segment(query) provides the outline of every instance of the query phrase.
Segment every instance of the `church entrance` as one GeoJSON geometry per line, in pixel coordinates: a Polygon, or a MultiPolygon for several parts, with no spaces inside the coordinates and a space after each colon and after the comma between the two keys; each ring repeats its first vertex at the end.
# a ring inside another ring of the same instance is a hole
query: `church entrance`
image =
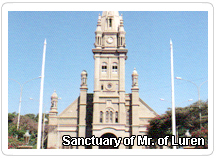
{"type": "MultiPolygon", "coordinates": [[[[110,133],[106,133],[102,135],[101,138],[117,138],[114,134],[110,133]]],[[[111,146],[105,145],[101,146],[99,146],[99,149],[118,149],[118,147],[111,146]]],[[[114,144],[113,142],[112,144],[114,144]]]]}

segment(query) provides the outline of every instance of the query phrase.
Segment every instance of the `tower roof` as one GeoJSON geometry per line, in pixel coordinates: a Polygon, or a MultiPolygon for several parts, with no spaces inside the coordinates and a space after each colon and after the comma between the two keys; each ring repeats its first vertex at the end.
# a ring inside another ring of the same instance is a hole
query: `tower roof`
{"type": "Polygon", "coordinates": [[[84,69],[81,73],[81,75],[87,75],[87,71],[85,70],[84,69]]]}
{"type": "Polygon", "coordinates": [[[56,95],[56,90],[54,90],[54,92],[51,97],[52,98],[58,98],[57,93],[56,95]]]}
{"type": "Polygon", "coordinates": [[[138,73],[135,67],[132,74],[133,75],[138,75],[138,73]]]}
{"type": "Polygon", "coordinates": [[[119,12],[117,11],[103,11],[101,19],[101,26],[102,32],[106,31],[110,30],[109,31],[118,31],[120,24],[120,20],[122,19],[120,15],[119,17],[119,12]],[[108,27],[107,23],[108,19],[112,19],[112,26],[113,24],[112,30],[107,29],[109,28],[108,27]]]}
{"type": "Polygon", "coordinates": [[[117,11],[103,11],[102,16],[119,16],[119,12],[117,11]]]}

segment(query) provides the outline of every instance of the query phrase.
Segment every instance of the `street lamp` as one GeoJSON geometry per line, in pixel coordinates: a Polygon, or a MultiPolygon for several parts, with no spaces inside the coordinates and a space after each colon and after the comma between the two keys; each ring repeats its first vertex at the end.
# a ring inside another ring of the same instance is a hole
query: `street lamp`
{"type": "Polygon", "coordinates": [[[165,99],[161,98],[159,99],[162,101],[167,101],[165,99]]]}
{"type": "Polygon", "coordinates": [[[182,80],[184,80],[191,83],[196,86],[198,93],[198,102],[199,108],[200,122],[200,130],[201,128],[201,119],[202,115],[201,117],[201,111],[200,98],[200,89],[202,85],[208,81],[209,80],[205,81],[198,86],[198,85],[193,82],[189,80],[184,79],[180,77],[175,77],[175,79],[182,80]]]}
{"type": "Polygon", "coordinates": [[[24,141],[26,145],[28,145],[31,134],[30,136],[29,131],[28,129],[24,135],[24,141]]]}
{"type": "Polygon", "coordinates": [[[186,137],[191,137],[191,135],[188,129],[187,130],[185,134],[186,137]]]}
{"type": "Polygon", "coordinates": [[[29,80],[22,84],[16,80],[11,78],[9,78],[9,79],[14,81],[18,83],[20,86],[20,93],[19,106],[18,116],[17,127],[17,131],[19,129],[20,119],[21,104],[22,100],[22,96],[23,86],[27,83],[33,80],[41,78],[41,76],[39,76],[39,77],[31,79],[32,80],[29,80]]]}
{"type": "MultiPolygon", "coordinates": [[[[177,107],[181,104],[185,102],[193,101],[193,99],[189,99],[186,101],[184,101],[178,104],[177,107]]],[[[171,103],[171,102],[166,100],[162,98],[160,98],[161,101],[165,101],[171,103]]]]}

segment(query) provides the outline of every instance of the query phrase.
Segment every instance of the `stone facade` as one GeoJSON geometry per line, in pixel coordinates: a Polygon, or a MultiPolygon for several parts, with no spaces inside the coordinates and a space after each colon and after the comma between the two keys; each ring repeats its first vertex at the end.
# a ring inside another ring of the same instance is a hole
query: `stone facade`
{"type": "MultiPolygon", "coordinates": [[[[125,38],[126,33],[124,29],[123,20],[123,15],[119,16],[119,11],[104,11],[98,18],[98,22],[95,34],[95,47],[92,51],[94,55],[95,66],[94,69],[94,93],[87,93],[87,72],[84,70],[81,74],[81,79],[80,96],[60,114],[58,115],[57,109],[58,97],[55,91],[51,97],[51,109],[49,113],[49,123],[48,144],[48,148],[65,148],[67,147],[62,146],[62,135],[69,135],[72,137],[92,137],[93,135],[96,137],[129,137],[132,135],[146,135],[146,129],[149,120],[157,115],[155,111],[148,106],[139,96],[138,74],[135,68],[132,74],[132,84],[131,93],[125,93],[125,61],[127,58],[127,54],[128,50],[126,49],[125,38]]],[[[127,147],[122,144],[118,148],[123,149],[130,148],[135,149],[146,148],[141,146],[137,146],[135,142],[135,145],[127,147]]],[[[98,146],[69,146],[68,148],[74,148],[83,149],[87,148],[98,149],[98,146]]]]}

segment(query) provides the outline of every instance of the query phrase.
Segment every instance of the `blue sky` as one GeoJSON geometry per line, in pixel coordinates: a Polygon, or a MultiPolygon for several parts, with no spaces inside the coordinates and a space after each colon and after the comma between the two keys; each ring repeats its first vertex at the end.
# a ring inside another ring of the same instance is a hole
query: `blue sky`
{"type": "MultiPolygon", "coordinates": [[[[21,83],[25,82],[41,75],[42,56],[44,39],[47,39],[46,63],[45,68],[44,93],[44,103],[45,111],[49,111],[50,105],[50,97],[55,89],[60,99],[58,105],[58,111],[61,112],[75,100],[79,96],[80,80],[80,75],[82,70],[88,71],[88,92],[92,94],[94,85],[94,62],[92,50],[94,42],[98,15],[103,11],[85,12],[78,11],[56,12],[31,12],[9,12],[8,17],[8,77],[16,80],[21,83]]],[[[163,114],[171,105],[170,56],[170,38],[172,39],[174,52],[174,75],[194,82],[199,85],[208,79],[208,12],[194,11],[188,11],[184,12],[176,11],[156,11],[124,12],[118,11],[123,14],[124,26],[126,33],[126,47],[128,50],[128,58],[126,62],[125,88],[127,93],[131,93],[131,75],[135,66],[139,75],[140,97],[159,114],[163,114]],[[167,101],[161,101],[160,98],[164,98],[167,101]]],[[[21,114],[32,113],[38,113],[40,85],[40,78],[25,84],[23,90],[21,114]],[[31,101],[29,98],[35,98],[31,101]]],[[[175,98],[176,106],[184,107],[198,100],[198,93],[196,87],[187,81],[175,80],[175,98]],[[194,100],[191,102],[186,102],[189,98],[194,100]]],[[[19,85],[12,80],[8,80],[8,112],[18,112],[20,89],[19,85]]],[[[201,99],[205,101],[208,99],[208,81],[200,89],[201,99]]]]}

